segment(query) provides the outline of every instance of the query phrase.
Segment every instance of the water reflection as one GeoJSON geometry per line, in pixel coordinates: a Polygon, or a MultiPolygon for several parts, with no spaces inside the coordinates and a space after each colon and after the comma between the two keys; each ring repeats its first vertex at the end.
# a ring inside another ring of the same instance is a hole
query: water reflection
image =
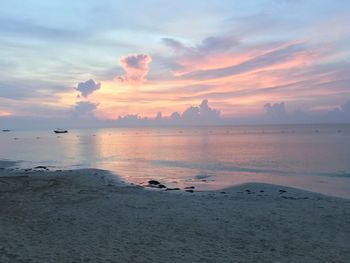
{"type": "Polygon", "coordinates": [[[58,169],[67,168],[84,168],[93,167],[111,170],[129,182],[141,183],[151,179],[161,180],[170,186],[181,187],[194,185],[199,189],[215,189],[246,182],[261,182],[278,183],[315,191],[344,193],[350,195],[350,152],[350,125],[344,125],[288,125],[286,126],[269,126],[201,128],[166,128],[75,130],[58,137],[50,131],[33,131],[5,133],[0,135],[0,158],[14,160],[25,160],[23,166],[29,167],[41,164],[54,166],[58,169]]]}

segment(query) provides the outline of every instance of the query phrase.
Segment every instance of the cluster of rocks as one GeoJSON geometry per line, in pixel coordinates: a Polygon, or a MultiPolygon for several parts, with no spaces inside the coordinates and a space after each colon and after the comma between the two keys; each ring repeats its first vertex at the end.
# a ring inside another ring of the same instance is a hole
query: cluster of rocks
{"type": "MultiPolygon", "coordinates": [[[[149,187],[161,189],[165,189],[167,191],[172,191],[181,190],[181,189],[177,187],[173,188],[168,187],[156,180],[149,180],[148,183],[149,184],[145,186],[148,187],[149,187]]],[[[188,186],[190,187],[186,187],[183,189],[187,192],[194,192],[195,187],[193,186],[188,186]]]]}

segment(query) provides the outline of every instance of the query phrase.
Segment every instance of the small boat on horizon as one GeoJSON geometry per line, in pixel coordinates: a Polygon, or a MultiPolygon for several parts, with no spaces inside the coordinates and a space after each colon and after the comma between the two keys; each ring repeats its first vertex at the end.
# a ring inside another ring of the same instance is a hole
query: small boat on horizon
{"type": "Polygon", "coordinates": [[[12,130],[7,129],[3,129],[2,132],[10,132],[12,130]]]}
{"type": "Polygon", "coordinates": [[[68,131],[66,130],[61,129],[57,129],[53,131],[55,132],[53,133],[68,133],[68,131]]]}

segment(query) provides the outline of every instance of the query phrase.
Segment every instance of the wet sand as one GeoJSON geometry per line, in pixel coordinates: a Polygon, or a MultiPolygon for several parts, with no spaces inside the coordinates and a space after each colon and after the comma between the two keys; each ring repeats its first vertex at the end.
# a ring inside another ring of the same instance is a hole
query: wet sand
{"type": "Polygon", "coordinates": [[[4,166],[0,171],[0,262],[173,262],[347,262],[350,257],[350,200],[335,198],[276,185],[260,184],[247,184],[219,191],[197,192],[150,190],[142,187],[123,184],[114,176],[105,171],[92,169],[68,171],[47,171],[41,168],[34,171],[13,170],[4,166]]]}

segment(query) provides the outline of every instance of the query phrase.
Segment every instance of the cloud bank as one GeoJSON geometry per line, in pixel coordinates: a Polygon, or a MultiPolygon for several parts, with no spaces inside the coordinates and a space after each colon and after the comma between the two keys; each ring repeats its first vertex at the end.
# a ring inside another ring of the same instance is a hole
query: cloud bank
{"type": "Polygon", "coordinates": [[[117,120],[116,119],[116,124],[122,126],[192,126],[199,125],[197,126],[210,125],[218,125],[222,120],[219,110],[214,109],[209,106],[209,102],[205,98],[199,106],[191,106],[185,109],[181,114],[177,112],[172,113],[169,117],[163,117],[162,113],[158,112],[155,118],[143,118],[137,115],[133,115],[119,116],[117,120]]]}
{"type": "Polygon", "coordinates": [[[220,111],[209,106],[209,102],[205,99],[197,106],[191,106],[187,108],[181,113],[175,112],[168,116],[163,116],[161,112],[158,112],[154,118],[144,118],[136,114],[134,115],[119,116],[114,123],[117,126],[137,126],[193,126],[204,126],[227,125],[254,124],[306,124],[329,123],[350,123],[350,100],[332,110],[319,113],[312,113],[301,110],[293,111],[288,111],[285,102],[275,103],[266,103],[263,107],[265,113],[258,117],[237,118],[221,116],[220,111]]]}
{"type": "Polygon", "coordinates": [[[286,104],[284,102],[278,103],[268,103],[264,105],[265,112],[265,116],[264,120],[266,123],[277,124],[293,124],[298,123],[302,124],[315,123],[350,123],[350,100],[339,106],[329,111],[317,112],[307,112],[300,109],[295,111],[288,112],[286,108],[286,104]]]}
{"type": "Polygon", "coordinates": [[[204,99],[198,106],[189,106],[182,113],[174,112],[168,116],[163,116],[162,112],[158,112],[154,118],[143,117],[137,114],[132,114],[121,116],[111,120],[102,120],[97,118],[95,113],[98,108],[99,104],[86,101],[77,102],[67,113],[66,117],[62,118],[47,118],[12,116],[0,116],[0,122],[3,128],[25,128],[34,127],[53,128],[57,127],[74,128],[121,127],[160,127],[189,126],[209,126],[259,124],[307,124],[330,123],[350,123],[350,100],[331,110],[318,113],[307,112],[302,110],[288,111],[285,102],[271,103],[267,103],[262,107],[266,112],[258,117],[241,118],[225,117],[221,116],[220,110],[210,107],[208,100],[204,99]]]}

